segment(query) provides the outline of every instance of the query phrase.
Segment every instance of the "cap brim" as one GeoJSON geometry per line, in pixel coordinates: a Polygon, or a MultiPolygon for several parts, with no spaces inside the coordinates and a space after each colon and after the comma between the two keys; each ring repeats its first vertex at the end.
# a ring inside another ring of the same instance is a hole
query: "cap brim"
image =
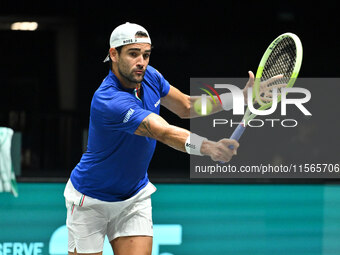
{"type": "Polygon", "coordinates": [[[105,58],[103,62],[108,62],[110,58],[110,57],[109,53],[106,58],[105,58]]]}

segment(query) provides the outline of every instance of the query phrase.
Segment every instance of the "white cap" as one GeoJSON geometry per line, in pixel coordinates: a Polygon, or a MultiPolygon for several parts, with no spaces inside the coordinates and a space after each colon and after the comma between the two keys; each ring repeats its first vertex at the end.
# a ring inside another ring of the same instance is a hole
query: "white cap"
{"type": "MultiPolygon", "coordinates": [[[[119,26],[115,28],[111,34],[109,44],[110,44],[110,48],[114,48],[125,45],[136,43],[147,43],[151,44],[151,40],[149,35],[146,29],[141,26],[137,24],[126,22],[126,23],[119,26]],[[136,38],[135,36],[137,32],[139,32],[140,31],[146,33],[148,37],[136,38]]],[[[109,60],[109,55],[105,58],[104,62],[110,61],[109,60]]]]}

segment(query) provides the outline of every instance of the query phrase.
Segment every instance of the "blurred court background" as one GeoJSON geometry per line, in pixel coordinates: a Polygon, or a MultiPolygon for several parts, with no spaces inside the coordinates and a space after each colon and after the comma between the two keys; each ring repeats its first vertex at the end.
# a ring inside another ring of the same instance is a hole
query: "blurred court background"
{"type": "MultiPolygon", "coordinates": [[[[109,36],[115,27],[127,21],[141,24],[149,31],[154,46],[150,64],[159,70],[170,83],[186,93],[190,91],[189,83],[190,77],[247,77],[247,70],[255,71],[266,47],[277,36],[288,31],[298,34],[303,44],[304,54],[300,77],[318,78],[339,77],[339,51],[337,34],[340,22],[336,2],[326,1],[307,3],[303,1],[227,1],[221,2],[203,1],[187,2],[165,1],[158,2],[90,1],[61,1],[0,1],[0,126],[12,128],[15,132],[13,140],[13,162],[19,184],[19,201],[7,194],[0,194],[0,246],[4,255],[4,244],[17,243],[43,242],[43,254],[48,254],[48,240],[55,229],[64,222],[62,187],[86,147],[89,112],[92,95],[108,72],[109,68],[103,61],[109,48],[109,36]],[[37,22],[38,26],[34,31],[11,30],[11,24],[24,21],[37,22]],[[24,232],[37,227],[36,233],[46,233],[45,238],[40,234],[28,236],[24,232]],[[35,215],[48,215],[53,207],[57,213],[47,220],[35,215]],[[49,199],[40,198],[45,191],[49,199]]],[[[340,254],[336,246],[340,241],[339,212],[334,208],[339,208],[337,180],[214,180],[207,184],[205,180],[193,181],[189,180],[189,156],[158,143],[149,171],[150,180],[159,185],[159,195],[154,196],[155,224],[180,224],[182,233],[181,244],[172,250],[164,250],[163,254],[193,254],[190,249],[195,249],[195,253],[234,254],[296,254],[340,254]],[[168,204],[161,205],[164,195],[168,204]],[[206,237],[206,243],[198,242],[206,237]],[[192,202],[194,207],[187,207],[192,202]]],[[[308,120],[306,129],[293,142],[300,141],[307,150],[298,153],[301,157],[327,161],[318,163],[339,163],[338,133],[327,132],[321,136],[313,129],[313,125],[331,123],[332,130],[337,130],[340,126],[335,113],[339,112],[336,100],[340,92],[340,86],[333,85],[331,98],[325,91],[322,98],[312,92],[313,113],[318,117],[308,120]],[[315,102],[328,103],[329,115],[318,112],[317,104],[313,105],[313,98],[315,102]],[[308,149],[317,135],[318,147],[311,155],[308,149]],[[331,152],[331,157],[324,157],[325,150],[331,152]],[[329,148],[329,141],[334,141],[329,148]]],[[[171,124],[189,128],[189,121],[180,119],[163,108],[160,114],[171,124]]],[[[288,142],[281,147],[284,162],[294,161],[297,156],[288,142]]],[[[250,162],[258,157],[256,153],[247,153],[243,156],[250,162]]],[[[248,137],[245,143],[255,144],[256,134],[248,137]]],[[[40,254],[38,244],[35,253],[40,254]]],[[[17,254],[23,254],[17,247],[17,254]]]]}

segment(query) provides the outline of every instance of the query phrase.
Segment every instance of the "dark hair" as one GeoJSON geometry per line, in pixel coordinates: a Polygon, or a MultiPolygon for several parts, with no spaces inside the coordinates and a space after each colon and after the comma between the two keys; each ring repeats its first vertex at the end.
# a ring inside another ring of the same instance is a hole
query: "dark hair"
{"type": "Polygon", "coordinates": [[[135,35],[135,37],[148,37],[148,36],[145,32],[141,31],[137,31],[135,35]]]}
{"type": "Polygon", "coordinates": [[[119,56],[121,52],[121,51],[123,47],[124,46],[120,46],[115,48],[118,53],[119,56]]]}

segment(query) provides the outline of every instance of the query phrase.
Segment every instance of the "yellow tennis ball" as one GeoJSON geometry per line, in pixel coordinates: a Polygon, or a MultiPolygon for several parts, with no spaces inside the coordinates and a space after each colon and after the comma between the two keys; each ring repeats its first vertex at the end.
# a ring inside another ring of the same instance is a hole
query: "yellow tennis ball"
{"type": "Polygon", "coordinates": [[[206,109],[205,114],[204,113],[204,108],[202,112],[202,102],[201,98],[200,98],[196,100],[194,104],[194,108],[196,113],[202,116],[202,115],[207,115],[210,114],[213,108],[213,106],[211,102],[207,97],[206,102],[206,109]],[[203,111],[203,114],[202,113],[203,111]]]}

